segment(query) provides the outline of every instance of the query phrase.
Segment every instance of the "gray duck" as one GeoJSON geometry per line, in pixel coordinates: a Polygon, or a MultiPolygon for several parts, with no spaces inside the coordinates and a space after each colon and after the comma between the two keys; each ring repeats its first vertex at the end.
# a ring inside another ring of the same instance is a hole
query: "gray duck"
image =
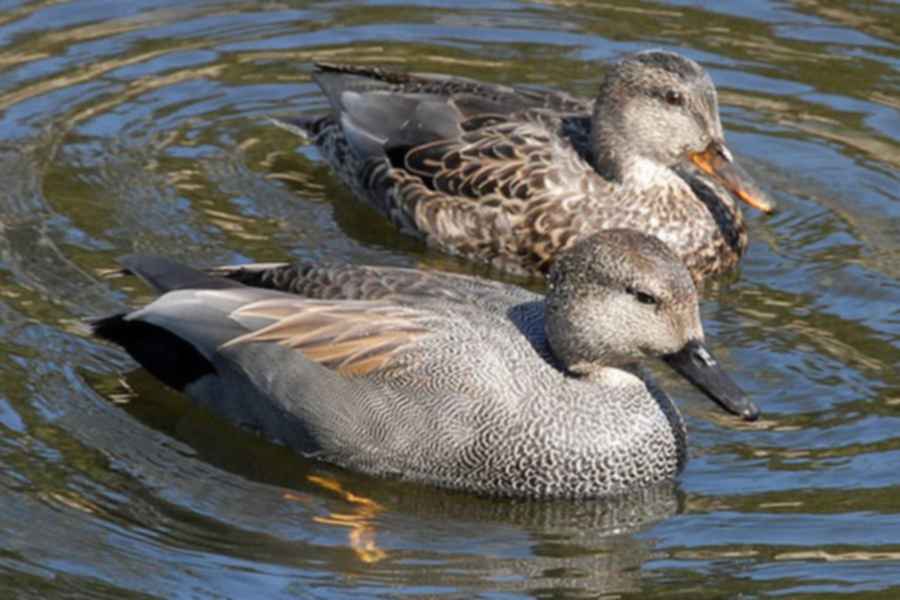
{"type": "Polygon", "coordinates": [[[686,461],[686,430],[677,407],[638,364],[647,357],[659,357],[727,411],[753,421],[759,411],[727,376],[705,345],[695,286],[687,270],[667,246],[656,239],[630,230],[607,230],[584,238],[560,254],[550,271],[547,298],[518,287],[467,276],[389,267],[253,265],[206,274],[154,256],[125,258],[123,265],[162,294],[141,309],[94,321],[93,333],[120,345],[160,380],[224,417],[310,456],[361,472],[491,495],[548,498],[608,495],[675,478],[686,461]]]}
{"type": "Polygon", "coordinates": [[[439,75],[399,73],[376,67],[318,64],[313,76],[332,104],[332,114],[275,123],[313,140],[338,175],[357,196],[377,208],[405,233],[416,235],[444,251],[520,274],[546,272],[555,254],[586,234],[607,228],[630,228],[654,235],[674,249],[699,283],[705,276],[734,269],[747,245],[747,233],[735,196],[768,213],[774,205],[735,162],[724,141],[715,88],[708,74],[696,62],[674,53],[656,50],[629,55],[609,69],[595,101],[556,91],[540,91],[439,75]]]}

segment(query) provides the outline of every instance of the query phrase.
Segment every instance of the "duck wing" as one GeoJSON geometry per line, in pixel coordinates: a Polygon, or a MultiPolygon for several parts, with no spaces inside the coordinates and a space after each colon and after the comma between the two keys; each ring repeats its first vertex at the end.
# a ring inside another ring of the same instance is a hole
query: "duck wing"
{"type": "MultiPolygon", "coordinates": [[[[583,114],[565,114],[536,106],[532,98],[508,92],[494,94],[458,92],[451,95],[378,89],[367,90],[356,81],[359,77],[328,71],[315,76],[333,105],[338,138],[332,138],[331,148],[343,144],[356,161],[350,181],[364,191],[374,205],[405,231],[416,231],[430,243],[445,250],[490,262],[501,268],[524,272],[544,271],[557,251],[577,236],[590,211],[598,209],[592,201],[603,182],[588,162],[586,118],[583,114]]],[[[432,92],[437,84],[421,87],[432,92]]]]}
{"type": "Polygon", "coordinates": [[[313,77],[328,98],[334,112],[334,119],[339,123],[344,134],[360,158],[364,160],[390,155],[395,163],[404,151],[438,141],[451,140],[499,122],[518,123],[524,121],[540,122],[557,132],[571,133],[582,128],[589,132],[590,104],[562,92],[517,88],[467,79],[437,75],[394,73],[383,69],[319,64],[313,77]],[[565,119],[567,127],[560,126],[565,119]]]}
{"type": "Polygon", "coordinates": [[[432,331],[427,324],[437,318],[433,313],[380,301],[338,301],[316,300],[283,295],[243,305],[231,313],[228,317],[247,326],[250,331],[223,344],[221,348],[226,349],[237,345],[262,342],[274,343],[299,352],[307,359],[344,375],[367,375],[385,368],[398,350],[432,331]]]}
{"type": "MultiPolygon", "coordinates": [[[[310,136],[315,139],[337,123],[344,125],[345,92],[351,99],[357,95],[374,96],[380,95],[390,98],[387,115],[397,116],[402,124],[408,117],[409,103],[403,100],[403,96],[416,96],[440,103],[465,99],[470,106],[480,103],[483,110],[502,115],[533,109],[541,109],[564,115],[578,115],[576,134],[589,132],[593,100],[575,97],[560,91],[488,83],[472,79],[440,74],[399,72],[380,67],[319,62],[315,66],[314,79],[325,93],[335,113],[322,116],[304,116],[297,118],[274,118],[272,123],[304,138],[310,136]]],[[[428,116],[434,116],[425,108],[420,115],[419,122],[428,125],[428,116]]],[[[396,123],[398,119],[389,119],[387,123],[396,123]]],[[[438,129],[446,136],[449,131],[438,129]]],[[[350,121],[350,133],[355,132],[350,121]]]]}
{"type": "MultiPolygon", "coordinates": [[[[596,201],[598,194],[606,185],[571,138],[562,135],[564,120],[560,115],[534,110],[502,116],[490,112],[473,115],[460,121],[461,134],[410,145],[384,143],[387,162],[375,163],[365,175],[376,195],[385,197],[387,206],[407,217],[430,243],[446,251],[481,260],[501,269],[529,273],[546,271],[558,251],[568,246],[604,206],[596,201]]],[[[403,220],[393,216],[390,209],[387,214],[403,226],[403,220]]]]}
{"type": "Polygon", "coordinates": [[[428,299],[463,304],[471,304],[505,310],[513,304],[538,300],[539,296],[522,288],[467,275],[396,267],[344,265],[335,266],[279,263],[263,263],[216,267],[207,271],[211,274],[252,287],[282,291],[306,298],[324,300],[364,300],[399,301],[411,303],[428,299]]]}
{"type": "Polygon", "coordinates": [[[163,295],[141,309],[93,322],[94,334],[119,344],[154,375],[225,418],[258,431],[301,452],[377,474],[415,472],[416,462],[433,461],[436,466],[451,459],[446,453],[422,459],[422,450],[409,451],[409,440],[450,436],[446,443],[434,447],[453,448],[456,433],[448,413],[458,415],[462,382],[476,409],[481,401],[490,403],[501,392],[492,381],[472,378],[472,369],[487,366],[492,374],[504,368],[503,332],[496,332],[488,343],[480,341],[487,333],[470,328],[466,315],[477,318],[477,309],[452,313],[385,300],[323,300],[304,298],[268,289],[254,288],[153,257],[132,257],[125,261],[129,270],[152,282],[163,295]],[[471,351],[460,351],[460,343],[471,351]]]}
{"type": "Polygon", "coordinates": [[[461,95],[479,97],[506,108],[506,112],[516,112],[529,108],[541,108],[563,113],[591,113],[593,101],[573,96],[561,91],[538,89],[489,83],[467,78],[440,74],[399,72],[380,67],[318,62],[314,77],[327,93],[345,91],[367,92],[376,91],[410,94],[424,94],[449,98],[461,95]]]}
{"type": "MultiPolygon", "coordinates": [[[[364,374],[383,366],[398,348],[430,331],[423,323],[436,320],[436,315],[425,309],[417,309],[359,293],[354,295],[369,299],[349,299],[333,292],[341,286],[321,284],[328,282],[328,273],[307,269],[307,273],[314,273],[308,285],[310,290],[330,290],[330,299],[310,298],[275,290],[273,286],[248,286],[233,278],[216,276],[181,265],[165,258],[153,256],[128,256],[120,261],[126,271],[139,277],[156,289],[162,296],[142,309],[93,323],[95,333],[130,349],[141,340],[129,338],[129,332],[139,336],[146,332],[146,324],[161,328],[190,345],[210,362],[225,348],[253,342],[271,342],[296,350],[312,361],[342,373],[364,374]],[[128,332],[128,322],[136,326],[128,332]]],[[[366,286],[362,283],[349,288],[359,290],[366,286]]],[[[294,283],[299,284],[302,278],[294,277],[294,283]]],[[[272,272],[244,271],[259,274],[272,272]]]]}

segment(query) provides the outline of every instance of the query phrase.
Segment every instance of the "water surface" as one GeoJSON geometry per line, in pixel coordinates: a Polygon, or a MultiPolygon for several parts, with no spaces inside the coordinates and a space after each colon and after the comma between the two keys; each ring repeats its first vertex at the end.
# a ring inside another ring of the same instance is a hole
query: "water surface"
{"type": "Polygon", "coordinates": [[[342,597],[552,598],[893,597],[900,594],[900,427],[900,10],[895,3],[845,1],[600,3],[583,1],[171,2],[45,1],[4,3],[0,9],[0,533],[0,595],[7,597],[189,598],[342,597]],[[121,351],[84,336],[82,320],[146,301],[151,293],[132,279],[104,277],[120,254],[152,251],[200,265],[246,261],[322,260],[477,271],[397,234],[381,217],[349,197],[313,150],[269,123],[268,116],[324,110],[326,102],[308,76],[313,60],[365,62],[592,94],[609,59],[653,46],[678,50],[704,64],[718,85],[729,146],[782,207],[770,218],[747,210],[752,242],[740,272],[707,289],[702,310],[713,348],[764,411],[764,419],[749,425],[719,414],[693,390],[659,370],[689,420],[691,460],[677,484],[612,501],[538,503],[489,500],[371,479],[302,459],[220,422],[138,370],[121,351]]]}

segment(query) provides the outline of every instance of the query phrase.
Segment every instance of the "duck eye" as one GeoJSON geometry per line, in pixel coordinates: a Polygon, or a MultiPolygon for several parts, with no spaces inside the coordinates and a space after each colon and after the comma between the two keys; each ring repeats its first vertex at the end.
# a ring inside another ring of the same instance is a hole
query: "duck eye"
{"type": "Polygon", "coordinates": [[[684,96],[679,92],[675,90],[668,90],[665,94],[665,100],[669,105],[676,106],[684,106],[684,96]]]}
{"type": "Polygon", "coordinates": [[[625,292],[633,296],[634,296],[637,301],[643,304],[650,305],[656,305],[658,302],[656,298],[650,294],[628,287],[625,292]]]}

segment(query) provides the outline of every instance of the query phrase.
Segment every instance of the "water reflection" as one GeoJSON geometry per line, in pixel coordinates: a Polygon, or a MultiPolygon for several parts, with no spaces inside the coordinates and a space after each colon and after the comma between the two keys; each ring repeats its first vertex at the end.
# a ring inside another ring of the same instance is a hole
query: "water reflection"
{"type": "Polygon", "coordinates": [[[894,596],[900,590],[897,463],[900,336],[897,77],[900,14],[889,2],[638,2],[625,5],[579,1],[459,3],[239,2],[85,2],[14,2],[0,14],[0,526],[0,596],[175,597],[187,593],[221,597],[472,596],[496,591],[503,597],[802,595],[894,596]],[[369,479],[304,460],[215,421],[151,379],[117,350],[85,337],[79,321],[147,300],[147,291],[126,279],[102,278],[121,253],[157,251],[195,265],[297,259],[350,261],[463,270],[474,268],[397,234],[385,221],[352,199],[311,149],[269,124],[268,116],[321,111],[326,103],[307,77],[312,60],[374,62],[514,84],[544,85],[582,95],[594,94],[608,58],[659,44],[683,52],[709,69],[721,92],[724,127],[750,173],[777,197],[782,211],[770,220],[749,215],[752,243],[740,272],[708,288],[703,312],[713,347],[766,413],[766,421],[750,429],[715,420],[688,388],[666,378],[688,415],[692,458],[677,487],[627,501],[544,504],[499,502],[369,479]]]}
{"type": "Polygon", "coordinates": [[[191,503],[190,514],[209,514],[213,519],[179,535],[180,544],[212,544],[230,556],[292,564],[330,556],[356,577],[390,586],[444,585],[467,590],[530,590],[542,585],[625,591],[639,589],[638,567],[653,551],[651,543],[632,536],[679,511],[680,499],[672,484],[609,499],[583,502],[536,502],[497,500],[447,492],[423,486],[369,478],[299,458],[286,449],[268,444],[194,408],[180,394],[163,394],[166,407],[139,404],[147,389],[158,385],[148,374],[138,371],[126,378],[133,399],[125,408],[142,422],[152,424],[198,453],[194,459],[167,466],[163,448],[143,447],[147,455],[130,457],[144,469],[159,471],[153,476],[178,481],[176,494],[191,503]],[[208,465],[225,470],[211,479],[208,465]],[[427,572],[415,567],[428,564],[427,572]]]}

